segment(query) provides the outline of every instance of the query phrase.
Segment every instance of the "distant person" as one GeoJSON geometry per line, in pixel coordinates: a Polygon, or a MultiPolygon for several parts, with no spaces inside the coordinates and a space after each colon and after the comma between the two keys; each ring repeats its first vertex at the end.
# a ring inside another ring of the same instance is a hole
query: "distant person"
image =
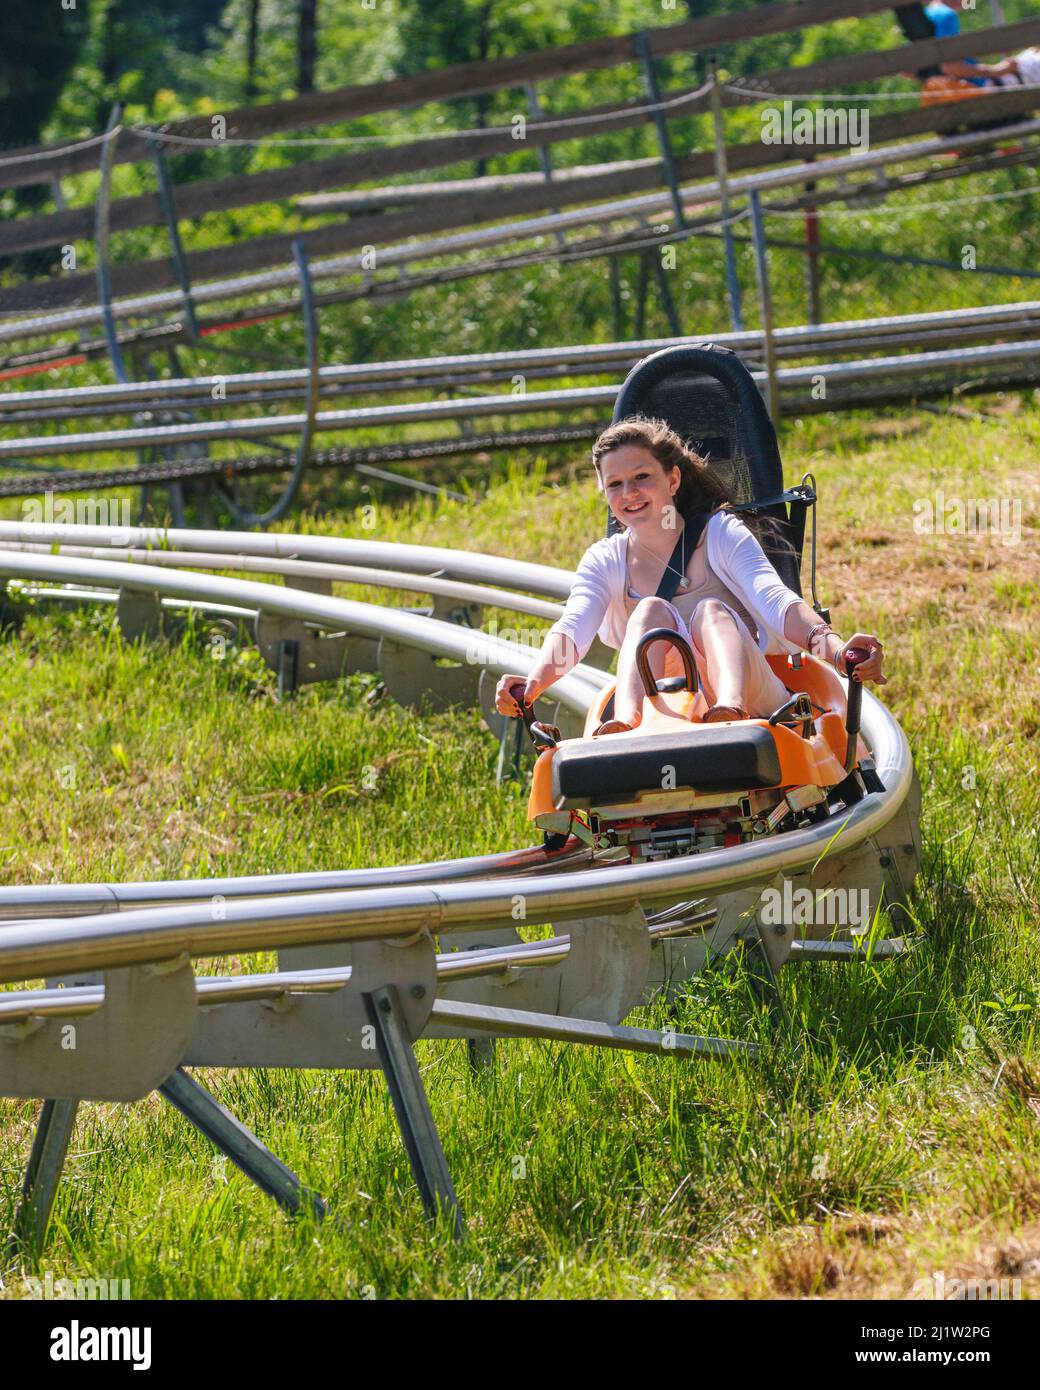
{"type": "MultiPolygon", "coordinates": [[[[1027,49],[1013,58],[994,64],[984,64],[970,57],[943,63],[939,66],[920,70],[916,75],[922,86],[922,103],[927,106],[940,105],[974,96],[977,90],[1021,83],[1030,85],[1040,79],[1040,52],[1036,49],[1027,49]],[[1034,77],[1022,76],[1020,72],[1033,73],[1034,77]]],[[[924,22],[930,25],[936,38],[944,39],[959,36],[961,11],[958,3],[951,5],[942,0],[932,0],[921,8],[924,22]]],[[[964,129],[988,130],[1016,124],[1020,117],[1008,116],[982,123],[974,123],[964,129]]],[[[909,39],[918,37],[921,23],[919,16],[909,25],[901,15],[900,24],[909,39]]],[[[950,130],[947,134],[954,135],[958,130],[950,130]]]]}
{"type": "Polygon", "coordinates": [[[932,0],[923,7],[926,18],[931,22],[935,37],[944,38],[957,36],[960,32],[960,9],[952,7],[943,0],[932,0]]]}
{"type": "MultiPolygon", "coordinates": [[[[960,9],[959,2],[952,5],[942,0],[929,0],[928,4],[914,4],[897,7],[895,12],[898,24],[908,42],[915,43],[934,38],[944,39],[960,35],[960,9]]],[[[946,90],[951,85],[942,80],[943,70],[936,63],[918,69],[915,73],[906,72],[901,75],[918,80],[926,91],[933,89],[946,90]]]]}
{"type": "MultiPolygon", "coordinates": [[[[961,11],[959,5],[952,6],[943,0],[931,0],[923,8],[923,13],[932,26],[935,38],[942,39],[959,36],[961,27],[961,11]]],[[[990,85],[987,81],[979,76],[977,70],[979,66],[976,59],[966,58],[953,63],[941,65],[940,71],[944,76],[958,77],[969,82],[975,87],[984,87],[990,85]],[[950,69],[956,68],[955,72],[950,69]]],[[[935,75],[936,70],[929,69],[929,75],[935,75]]]]}
{"type": "Polygon", "coordinates": [[[993,64],[958,62],[943,63],[942,70],[947,76],[966,78],[970,80],[979,79],[978,85],[1010,86],[1019,85],[1033,86],[1040,85],[1040,47],[1030,47],[1008,58],[993,64]]]}

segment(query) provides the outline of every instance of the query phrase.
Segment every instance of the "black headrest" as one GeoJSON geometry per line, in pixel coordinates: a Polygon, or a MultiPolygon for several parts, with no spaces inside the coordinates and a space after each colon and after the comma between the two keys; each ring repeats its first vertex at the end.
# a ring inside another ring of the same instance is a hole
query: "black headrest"
{"type": "MultiPolygon", "coordinates": [[[[640,361],[629,373],[618,394],[612,418],[614,424],[637,415],[664,420],[684,441],[701,454],[732,492],[738,504],[775,498],[784,491],[783,470],[776,436],[764,398],[744,362],[728,348],[709,343],[668,347],[640,361]]],[[[800,593],[797,563],[790,556],[769,554],[785,583],[800,593]]],[[[763,509],[762,515],[771,516],[787,528],[787,507],[778,504],[763,509]]],[[[608,514],[608,535],[619,529],[612,514],[608,514]]]]}
{"type": "Polygon", "coordinates": [[[732,488],[739,503],[778,495],[783,489],[783,473],[775,433],[763,398],[744,362],[727,348],[707,344],[663,349],[638,363],[630,372],[618,394],[613,415],[614,424],[637,414],[665,420],[688,444],[702,454],[732,488]]]}

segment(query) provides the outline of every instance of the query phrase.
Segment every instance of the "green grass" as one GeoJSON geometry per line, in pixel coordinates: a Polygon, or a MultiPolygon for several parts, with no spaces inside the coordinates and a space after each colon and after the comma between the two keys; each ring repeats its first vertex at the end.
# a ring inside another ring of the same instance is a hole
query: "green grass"
{"type": "MultiPolygon", "coordinates": [[[[42,1269],[59,1278],[127,1278],[138,1297],[444,1297],[901,1296],[931,1272],[1029,1279],[1040,1251],[1040,1069],[1037,1034],[1040,886],[1036,736],[1040,724],[1035,439],[1040,416],[1028,402],[990,426],[926,417],[792,421],[783,431],[789,481],[811,466],[821,484],[820,590],[839,630],[881,633],[892,676],[883,694],[910,736],[924,791],[925,860],[914,903],[920,946],[898,962],[788,968],[780,981],[799,1047],[771,1032],[738,968],[696,978],[671,1020],[685,1030],[771,1040],[763,1061],[714,1065],[524,1042],[500,1044],[494,1069],[472,1073],[462,1042],[421,1042],[419,1061],[471,1233],[464,1247],[425,1221],[379,1075],[206,1071],[218,1097],[329,1202],[343,1224],[288,1221],[157,1097],[129,1106],[83,1106],[42,1269]],[[913,501],[942,487],[948,495],[1021,497],[1021,544],[913,532],[913,501]]],[[[473,710],[426,716],[375,699],[371,677],[312,687],[279,705],[270,674],[245,644],[214,660],[202,625],[165,645],[125,646],[106,612],[61,616],[37,609],[0,644],[0,839],[6,883],[198,876],[398,864],[529,844],[524,787],[494,784],[495,745],[473,710]]],[[[303,518],[300,529],[454,545],[570,565],[602,527],[602,507],[578,455],[570,468],[499,466],[480,505],[422,500],[397,511],[381,505],[376,532],[362,532],[356,515],[303,518]]],[[[11,1222],[37,1105],[0,1100],[0,1226],[11,1222]]],[[[669,1017],[659,1005],[636,1016],[662,1027],[669,1017]]],[[[23,1294],[19,1270],[6,1274],[6,1295],[23,1294]]],[[[261,958],[243,955],[222,964],[248,970],[261,958]]]]}

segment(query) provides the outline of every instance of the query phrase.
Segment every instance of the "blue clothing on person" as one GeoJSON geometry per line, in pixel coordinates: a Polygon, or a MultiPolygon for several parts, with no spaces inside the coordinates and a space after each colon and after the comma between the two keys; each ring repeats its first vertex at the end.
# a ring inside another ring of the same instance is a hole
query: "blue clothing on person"
{"type": "Polygon", "coordinates": [[[959,12],[940,0],[931,0],[924,7],[924,12],[926,16],[932,23],[937,38],[943,38],[957,36],[960,31],[960,17],[959,12]]]}
{"type": "MultiPolygon", "coordinates": [[[[941,0],[931,0],[924,8],[924,13],[931,22],[938,39],[958,36],[960,32],[960,12],[941,0]]],[[[990,85],[984,78],[966,80],[979,87],[990,85]]],[[[961,60],[969,64],[973,64],[977,61],[968,57],[961,60]]]]}

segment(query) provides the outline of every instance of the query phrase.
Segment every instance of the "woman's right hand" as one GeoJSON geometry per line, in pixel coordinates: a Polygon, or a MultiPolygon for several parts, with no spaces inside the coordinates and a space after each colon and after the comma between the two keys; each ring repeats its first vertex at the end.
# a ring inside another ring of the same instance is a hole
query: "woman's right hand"
{"type": "Polygon", "coordinates": [[[541,692],[538,682],[530,678],[514,674],[502,675],[497,685],[495,695],[495,707],[498,712],[509,717],[522,718],[522,711],[513,692],[513,687],[519,687],[517,694],[522,693],[523,702],[530,706],[541,692]]]}

